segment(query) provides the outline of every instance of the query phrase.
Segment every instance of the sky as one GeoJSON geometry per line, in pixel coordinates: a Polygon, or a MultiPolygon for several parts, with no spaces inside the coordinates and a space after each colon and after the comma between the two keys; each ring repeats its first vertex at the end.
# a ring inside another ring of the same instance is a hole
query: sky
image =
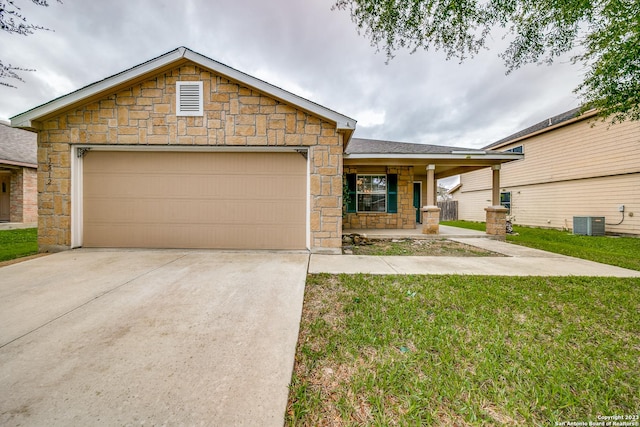
{"type": "Polygon", "coordinates": [[[11,81],[17,89],[0,86],[0,119],[4,120],[70,92],[183,46],[357,120],[355,137],[476,148],[480,148],[538,122],[578,106],[579,101],[573,90],[583,78],[583,70],[565,57],[550,66],[531,64],[506,76],[506,68],[498,55],[507,44],[499,36],[489,41],[489,49],[461,64],[456,59],[447,61],[443,53],[419,50],[413,54],[401,50],[388,64],[385,52],[378,52],[364,35],[359,34],[347,11],[332,10],[333,0],[75,0],[49,0],[49,7],[39,7],[26,0],[15,0],[29,23],[52,29],[25,36],[0,32],[0,57],[5,63],[37,70],[22,73],[25,82],[11,81]]]}

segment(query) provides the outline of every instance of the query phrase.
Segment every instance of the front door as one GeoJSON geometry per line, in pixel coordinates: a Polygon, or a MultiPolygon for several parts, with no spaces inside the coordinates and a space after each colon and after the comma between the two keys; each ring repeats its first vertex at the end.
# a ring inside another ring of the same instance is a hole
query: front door
{"type": "Polygon", "coordinates": [[[413,205],[416,209],[416,223],[422,223],[421,218],[421,204],[422,186],[422,182],[413,182],[413,205]]]}
{"type": "Polygon", "coordinates": [[[11,175],[4,173],[0,173],[0,221],[10,221],[10,187],[11,175]]]}

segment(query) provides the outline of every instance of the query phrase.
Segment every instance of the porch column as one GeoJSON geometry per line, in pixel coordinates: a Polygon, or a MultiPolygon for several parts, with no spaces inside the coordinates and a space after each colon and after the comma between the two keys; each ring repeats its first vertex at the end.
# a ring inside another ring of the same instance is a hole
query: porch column
{"type": "Polygon", "coordinates": [[[500,165],[493,165],[492,168],[492,206],[499,206],[500,204],[500,165]]]}
{"type": "Polygon", "coordinates": [[[492,206],[485,208],[486,214],[486,234],[494,238],[502,240],[506,239],[506,219],[507,209],[500,205],[500,165],[494,165],[492,168],[492,206]]]}
{"type": "Polygon", "coordinates": [[[435,172],[435,164],[427,165],[427,196],[426,201],[427,205],[422,208],[423,214],[423,221],[422,234],[439,234],[439,224],[440,210],[437,206],[437,198],[435,172]]]}
{"type": "Polygon", "coordinates": [[[433,206],[437,205],[435,197],[436,197],[435,192],[435,165],[428,165],[426,169],[427,171],[427,198],[426,202],[427,206],[433,206]]]}

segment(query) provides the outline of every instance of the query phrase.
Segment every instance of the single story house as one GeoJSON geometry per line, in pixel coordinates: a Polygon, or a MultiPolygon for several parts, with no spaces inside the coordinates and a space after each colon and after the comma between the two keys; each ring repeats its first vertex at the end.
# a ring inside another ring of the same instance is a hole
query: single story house
{"type": "Polygon", "coordinates": [[[438,233],[434,219],[436,179],[480,168],[492,168],[498,183],[500,164],[522,158],[522,154],[355,139],[356,120],[312,102],[183,47],[163,55],[11,118],[12,126],[38,133],[39,244],[41,252],[81,247],[220,248],[243,249],[307,249],[314,252],[340,253],[343,227],[410,228],[423,220],[426,232],[438,233]],[[343,193],[349,202],[343,209],[343,193]]]}
{"type": "MultiPolygon", "coordinates": [[[[580,115],[580,109],[573,109],[562,114],[552,117],[487,146],[487,150],[524,153],[523,159],[507,164],[502,167],[500,190],[501,203],[508,209],[511,220],[516,224],[572,230],[574,216],[605,217],[606,233],[640,235],[640,122],[629,121],[615,124],[604,122],[592,110],[580,115]]],[[[492,188],[491,176],[486,170],[461,175],[460,184],[452,193],[455,199],[459,201],[459,218],[476,221],[484,219],[475,211],[489,199],[492,188]]]]}
{"type": "Polygon", "coordinates": [[[9,122],[0,121],[0,222],[23,223],[37,223],[37,138],[34,133],[18,129],[12,128],[9,122]]]}

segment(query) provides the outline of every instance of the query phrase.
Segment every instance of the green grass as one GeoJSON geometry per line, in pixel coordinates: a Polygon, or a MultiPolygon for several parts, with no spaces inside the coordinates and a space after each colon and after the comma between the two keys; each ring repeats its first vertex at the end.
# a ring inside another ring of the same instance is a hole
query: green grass
{"type": "Polygon", "coordinates": [[[0,231],[0,261],[10,260],[35,254],[38,252],[37,240],[37,228],[29,228],[27,229],[5,230],[0,231]]]}
{"type": "Polygon", "coordinates": [[[567,421],[597,421],[597,415],[635,415],[640,409],[640,377],[637,373],[640,344],[638,313],[640,309],[640,284],[638,279],[565,277],[540,278],[532,277],[327,275],[308,275],[296,361],[290,392],[286,425],[520,425],[545,426],[567,421]]]}
{"type": "MultiPolygon", "coordinates": [[[[548,229],[514,226],[514,231],[519,234],[506,236],[508,242],[543,250],[635,270],[640,270],[640,238],[630,237],[588,236],[573,235],[571,232],[548,229]]],[[[480,222],[460,221],[446,221],[441,224],[484,231],[485,224],[480,222]]]]}
{"type": "Polygon", "coordinates": [[[441,221],[440,224],[445,225],[463,228],[475,230],[480,231],[486,231],[486,226],[484,222],[467,221],[461,220],[454,221],[441,221]]]}

